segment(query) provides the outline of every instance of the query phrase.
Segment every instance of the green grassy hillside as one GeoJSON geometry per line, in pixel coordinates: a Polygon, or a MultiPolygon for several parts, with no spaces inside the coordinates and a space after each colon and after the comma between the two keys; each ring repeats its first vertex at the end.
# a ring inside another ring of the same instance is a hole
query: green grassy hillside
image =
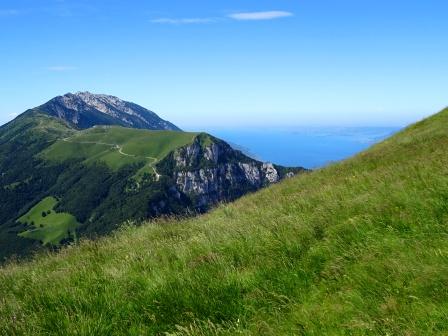
{"type": "MultiPolygon", "coordinates": [[[[175,131],[154,131],[124,128],[119,126],[98,126],[85,130],[74,128],[64,121],[41,113],[33,108],[0,128],[0,264],[9,258],[26,256],[46,245],[51,247],[70,244],[77,237],[95,237],[108,234],[128,220],[134,220],[139,223],[144,219],[160,217],[168,214],[181,216],[206,211],[219,202],[233,200],[248,192],[252,192],[270,183],[262,164],[233,149],[224,142],[205,133],[190,133],[175,131]],[[49,216],[30,216],[30,212],[42,213],[39,209],[46,206],[49,198],[58,200],[53,208],[48,208],[49,216]],[[248,162],[262,172],[253,179],[248,177],[244,170],[248,162]],[[208,156],[209,151],[219,154],[219,158],[208,156]],[[196,179],[193,190],[190,184],[190,178],[196,179]],[[178,174],[185,174],[185,181],[177,178],[178,174]],[[183,156],[187,165],[182,165],[183,156]],[[193,177],[199,171],[201,176],[193,177]]],[[[289,172],[301,173],[304,169],[275,166],[280,179],[289,172]]]]}
{"type": "Polygon", "coordinates": [[[30,229],[25,225],[18,225],[16,220],[27,212],[33,206],[48,195],[48,191],[56,182],[60,171],[64,169],[63,165],[48,167],[44,167],[41,161],[36,160],[35,154],[40,152],[59,139],[71,136],[77,131],[70,128],[63,122],[51,117],[35,113],[29,110],[7,124],[0,127],[0,260],[10,255],[19,255],[26,250],[34,250],[41,245],[35,240],[22,238],[18,234],[30,229]]]}
{"type": "Polygon", "coordinates": [[[169,220],[121,230],[113,236],[95,241],[84,241],[57,254],[41,255],[31,262],[7,265],[0,270],[0,335],[149,335],[153,334],[182,335],[448,335],[448,109],[433,117],[412,126],[388,140],[353,158],[317,171],[288,180],[197,218],[179,221],[169,220]]]}
{"type": "Polygon", "coordinates": [[[49,244],[54,245],[58,245],[62,240],[70,238],[76,239],[76,229],[79,225],[75,217],[67,213],[58,213],[54,211],[54,208],[58,202],[54,197],[47,197],[32,208],[17,221],[32,227],[18,235],[27,238],[41,241],[45,245],[49,244]]]}
{"type": "Polygon", "coordinates": [[[78,132],[72,136],[59,141],[52,145],[42,153],[42,158],[52,161],[63,161],[73,159],[85,159],[85,162],[92,164],[100,162],[106,163],[112,169],[117,170],[129,164],[144,162],[150,165],[162,159],[169,153],[177,148],[190,144],[198,134],[194,133],[169,131],[156,131],[142,130],[112,126],[98,126],[93,128],[78,132]]]}

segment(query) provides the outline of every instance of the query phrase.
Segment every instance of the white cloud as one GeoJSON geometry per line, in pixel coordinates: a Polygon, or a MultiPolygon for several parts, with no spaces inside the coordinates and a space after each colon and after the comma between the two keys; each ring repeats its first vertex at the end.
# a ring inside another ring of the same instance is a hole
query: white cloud
{"type": "Polygon", "coordinates": [[[57,72],[62,72],[67,71],[76,70],[77,68],[73,66],[59,65],[55,65],[57,66],[51,66],[46,68],[47,70],[57,72]]]}
{"type": "Polygon", "coordinates": [[[294,15],[293,13],[285,11],[259,11],[257,12],[240,12],[231,14],[224,17],[185,18],[157,18],[150,20],[150,22],[160,24],[182,25],[191,24],[201,24],[214,23],[231,19],[241,21],[271,20],[281,18],[290,17],[294,15]]]}
{"type": "Polygon", "coordinates": [[[235,20],[244,21],[266,20],[270,20],[288,17],[290,17],[294,15],[293,13],[284,11],[263,11],[259,12],[248,12],[234,13],[229,15],[228,17],[235,20]]]}
{"type": "Polygon", "coordinates": [[[20,114],[18,113],[12,113],[7,116],[10,118],[14,118],[18,116],[20,114]]]}
{"type": "Polygon", "coordinates": [[[177,25],[188,24],[204,24],[216,22],[218,20],[215,18],[181,18],[177,19],[169,18],[157,18],[159,19],[155,19],[151,20],[152,23],[167,24],[177,25]]]}

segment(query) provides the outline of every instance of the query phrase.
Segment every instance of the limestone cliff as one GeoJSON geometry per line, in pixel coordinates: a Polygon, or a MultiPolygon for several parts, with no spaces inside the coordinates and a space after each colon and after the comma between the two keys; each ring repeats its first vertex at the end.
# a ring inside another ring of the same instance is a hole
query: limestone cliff
{"type": "Polygon", "coordinates": [[[158,169],[171,178],[178,192],[183,194],[192,200],[193,206],[199,208],[206,208],[219,202],[233,200],[249,192],[255,191],[270,184],[275,183],[286,177],[290,177],[304,169],[285,168],[268,163],[264,163],[250,158],[224,142],[207,134],[199,134],[191,145],[182,147],[173,152],[158,165],[158,169]]]}

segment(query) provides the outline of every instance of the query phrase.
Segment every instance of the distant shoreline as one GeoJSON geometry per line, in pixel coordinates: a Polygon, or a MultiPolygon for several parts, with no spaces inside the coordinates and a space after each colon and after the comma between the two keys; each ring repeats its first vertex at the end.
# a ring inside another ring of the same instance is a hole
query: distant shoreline
{"type": "Polygon", "coordinates": [[[210,128],[206,131],[230,143],[235,148],[256,159],[286,166],[302,166],[310,169],[322,167],[332,162],[342,160],[358,153],[392,135],[401,129],[400,127],[341,127],[320,127],[262,128],[210,128]]]}

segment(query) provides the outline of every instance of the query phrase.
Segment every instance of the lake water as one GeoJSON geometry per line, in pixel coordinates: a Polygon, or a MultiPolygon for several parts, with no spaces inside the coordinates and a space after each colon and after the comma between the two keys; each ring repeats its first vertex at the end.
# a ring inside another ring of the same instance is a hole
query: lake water
{"type": "Polygon", "coordinates": [[[329,163],[347,158],[390,136],[400,129],[396,127],[352,127],[348,128],[340,127],[299,127],[301,128],[253,129],[226,129],[222,128],[206,129],[209,133],[228,142],[234,147],[259,160],[267,161],[286,166],[300,166],[308,168],[316,168],[324,166],[329,163]]]}

